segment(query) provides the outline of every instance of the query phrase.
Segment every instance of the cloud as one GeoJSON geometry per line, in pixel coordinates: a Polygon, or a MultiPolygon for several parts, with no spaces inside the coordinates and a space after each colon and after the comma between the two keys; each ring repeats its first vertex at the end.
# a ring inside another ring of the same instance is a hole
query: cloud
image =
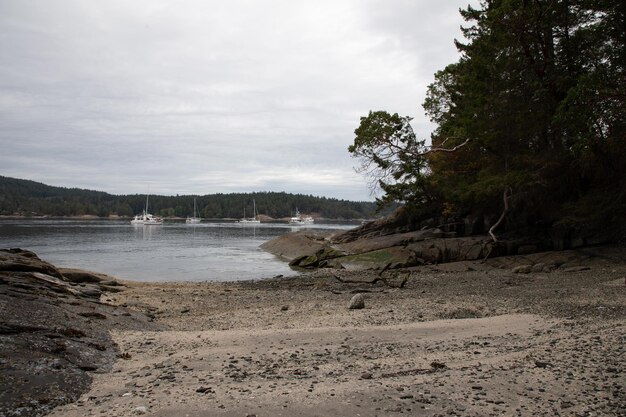
{"type": "Polygon", "coordinates": [[[354,173],[347,150],[360,116],[379,108],[415,117],[414,127],[424,137],[432,127],[423,116],[420,105],[433,72],[456,59],[452,38],[460,36],[456,2],[392,0],[295,2],[286,0],[183,1],[175,2],[154,0],[90,2],[75,0],[25,0],[0,3],[0,134],[2,174],[67,186],[87,187],[117,193],[144,192],[149,182],[154,193],[167,194],[266,190],[300,192],[350,199],[370,199],[366,180],[354,173]]]}

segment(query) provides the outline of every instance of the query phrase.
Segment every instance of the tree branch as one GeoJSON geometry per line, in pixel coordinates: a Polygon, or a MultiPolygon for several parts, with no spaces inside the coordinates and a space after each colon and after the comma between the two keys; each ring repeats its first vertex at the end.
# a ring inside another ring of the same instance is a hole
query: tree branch
{"type": "MultiPolygon", "coordinates": [[[[433,147],[427,151],[421,155],[425,155],[432,152],[453,152],[464,146],[472,140],[468,137],[464,142],[451,148],[433,147]]],[[[445,143],[449,138],[446,138],[442,143],[443,146],[445,143]]]]}

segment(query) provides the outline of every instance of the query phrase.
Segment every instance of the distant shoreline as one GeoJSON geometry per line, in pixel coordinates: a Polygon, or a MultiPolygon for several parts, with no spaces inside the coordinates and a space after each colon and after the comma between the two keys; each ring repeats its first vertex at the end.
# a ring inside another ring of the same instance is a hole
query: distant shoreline
{"type": "MultiPolygon", "coordinates": [[[[94,215],[70,216],[48,216],[50,215],[34,216],[6,215],[0,215],[0,220],[9,219],[50,220],[101,220],[106,221],[111,220],[115,221],[126,220],[130,221],[133,217],[123,216],[114,216],[102,217],[94,215]]],[[[339,223],[358,224],[363,221],[368,221],[374,219],[343,219],[321,218],[317,218],[316,221],[327,223],[339,223]]],[[[289,217],[283,218],[265,218],[261,220],[261,223],[270,223],[275,224],[288,223],[289,217]]],[[[239,218],[202,218],[202,222],[237,222],[239,218]]],[[[165,217],[164,220],[174,222],[185,221],[187,217],[165,217]]]]}

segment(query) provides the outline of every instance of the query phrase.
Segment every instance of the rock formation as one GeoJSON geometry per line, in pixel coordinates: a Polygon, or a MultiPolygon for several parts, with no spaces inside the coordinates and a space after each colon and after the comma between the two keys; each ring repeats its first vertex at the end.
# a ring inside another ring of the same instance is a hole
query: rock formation
{"type": "Polygon", "coordinates": [[[0,250],[0,375],[0,415],[25,416],[35,416],[44,415],[55,406],[76,400],[89,386],[91,380],[90,372],[101,372],[108,369],[119,353],[107,332],[112,327],[128,329],[156,328],[145,316],[100,301],[100,297],[112,288],[120,291],[122,284],[110,277],[85,271],[60,269],[40,259],[32,252],[19,249],[0,250]]]}

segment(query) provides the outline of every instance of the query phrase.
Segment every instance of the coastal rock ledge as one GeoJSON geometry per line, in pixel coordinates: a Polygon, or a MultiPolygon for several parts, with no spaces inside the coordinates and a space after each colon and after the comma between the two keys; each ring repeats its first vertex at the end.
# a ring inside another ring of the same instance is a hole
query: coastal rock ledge
{"type": "Polygon", "coordinates": [[[0,253],[0,376],[0,416],[38,416],[45,415],[56,406],[75,401],[89,388],[91,380],[90,372],[102,372],[107,371],[120,353],[108,332],[112,328],[133,330],[157,328],[146,315],[102,302],[108,292],[122,290],[123,284],[108,276],[80,270],[64,270],[40,259],[32,252],[20,249],[2,249],[0,253]]]}
{"type": "Polygon", "coordinates": [[[393,269],[423,265],[481,259],[495,254],[504,255],[519,248],[496,247],[487,236],[455,237],[455,233],[445,232],[439,229],[430,229],[417,231],[367,237],[346,241],[342,239],[342,234],[324,233],[309,231],[301,231],[280,236],[261,245],[262,248],[288,261],[292,267],[315,268],[326,267],[353,270],[372,269],[393,269]]]}

